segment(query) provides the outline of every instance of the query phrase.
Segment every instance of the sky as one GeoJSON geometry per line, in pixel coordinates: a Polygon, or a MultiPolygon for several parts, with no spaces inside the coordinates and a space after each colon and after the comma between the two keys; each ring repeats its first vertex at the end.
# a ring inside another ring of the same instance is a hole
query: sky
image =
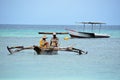
{"type": "Polygon", "coordinates": [[[100,22],[104,22],[111,25],[120,25],[120,0],[0,0],[0,24],[34,24],[51,25],[74,25],[77,23],[75,22],[91,21],[100,22]]]}

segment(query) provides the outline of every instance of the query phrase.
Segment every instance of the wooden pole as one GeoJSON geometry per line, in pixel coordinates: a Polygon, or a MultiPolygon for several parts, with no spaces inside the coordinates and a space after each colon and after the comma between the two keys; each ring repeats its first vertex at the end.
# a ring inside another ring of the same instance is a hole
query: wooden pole
{"type": "Polygon", "coordinates": [[[93,31],[93,23],[92,25],[92,33],[93,31]]]}
{"type": "Polygon", "coordinates": [[[85,31],[85,25],[84,23],[83,32],[85,31]]]}
{"type": "Polygon", "coordinates": [[[101,25],[100,23],[99,32],[100,34],[101,31],[101,25]]]}
{"type": "MultiPolygon", "coordinates": [[[[53,34],[53,32],[38,32],[38,34],[53,34]]],[[[68,32],[56,32],[56,34],[68,34],[68,32]]]]}

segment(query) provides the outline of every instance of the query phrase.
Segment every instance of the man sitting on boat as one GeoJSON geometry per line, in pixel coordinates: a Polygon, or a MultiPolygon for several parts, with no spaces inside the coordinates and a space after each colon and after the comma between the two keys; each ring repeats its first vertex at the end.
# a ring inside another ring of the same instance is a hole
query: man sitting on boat
{"type": "Polygon", "coordinates": [[[40,41],[40,48],[45,48],[43,49],[49,48],[49,44],[46,40],[46,39],[47,38],[45,34],[40,41]]]}
{"type": "Polygon", "coordinates": [[[53,36],[50,41],[50,47],[58,47],[58,41],[59,41],[58,37],[57,37],[55,32],[54,31],[53,36]]]}

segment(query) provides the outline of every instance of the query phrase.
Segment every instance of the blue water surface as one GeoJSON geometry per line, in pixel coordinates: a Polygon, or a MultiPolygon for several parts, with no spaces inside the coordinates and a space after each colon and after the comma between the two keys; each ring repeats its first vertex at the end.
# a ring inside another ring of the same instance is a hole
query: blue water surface
{"type": "MultiPolygon", "coordinates": [[[[68,32],[64,29],[70,29],[78,31],[83,31],[83,28],[85,28],[81,25],[11,25],[13,24],[9,25],[1,24],[0,27],[0,37],[40,37],[41,35],[37,33],[40,32],[68,32]]],[[[101,28],[100,33],[103,33],[111,35],[111,38],[120,38],[120,25],[103,25],[101,28]]],[[[84,31],[87,32],[92,32],[99,33],[99,26],[94,27],[94,30],[91,30],[91,26],[86,26],[84,31]]],[[[69,36],[68,34],[67,36],[69,36]]]]}
{"type": "MultiPolygon", "coordinates": [[[[71,52],[60,51],[59,50],[58,55],[36,55],[36,53],[32,50],[26,50],[10,55],[9,54],[6,47],[9,46],[24,46],[26,47],[35,45],[39,45],[39,41],[42,35],[37,34],[40,31],[57,31],[62,32],[60,31],[65,31],[65,27],[66,28],[74,29],[78,31],[80,30],[80,26],[68,25],[57,25],[59,26],[53,25],[4,25],[0,26],[0,80],[120,80],[120,34],[119,36],[120,31],[120,27],[118,26],[106,26],[104,30],[102,26],[102,33],[106,33],[111,35],[111,38],[102,38],[92,39],[94,38],[88,39],[74,39],[64,40],[64,36],[65,37],[70,35],[56,35],[59,37],[59,41],[60,47],[64,47],[73,46],[73,47],[81,49],[85,51],[88,51],[88,54],[84,55],[78,55],[77,53],[71,52]]],[[[47,40],[50,41],[51,37],[51,35],[46,35],[48,36],[47,40]]]]}

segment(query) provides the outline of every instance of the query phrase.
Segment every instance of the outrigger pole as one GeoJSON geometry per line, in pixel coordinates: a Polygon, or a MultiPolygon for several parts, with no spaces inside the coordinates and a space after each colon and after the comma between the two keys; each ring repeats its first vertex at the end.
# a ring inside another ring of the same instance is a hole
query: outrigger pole
{"type": "MultiPolygon", "coordinates": [[[[53,34],[53,32],[38,32],[38,34],[53,34]]],[[[68,34],[68,32],[56,32],[56,34],[68,34]]]]}
{"type": "Polygon", "coordinates": [[[7,48],[10,53],[11,54],[15,54],[13,53],[19,52],[23,50],[30,50],[31,49],[35,51],[38,55],[41,54],[41,51],[49,51],[47,52],[52,51],[50,52],[55,51],[66,51],[78,53],[79,55],[83,54],[87,54],[88,53],[84,51],[76,48],[71,47],[63,48],[59,48],[57,47],[53,48],[49,48],[45,49],[39,48],[40,47],[33,45],[35,46],[28,47],[20,46],[12,47],[8,47],[7,45],[7,48]]]}

